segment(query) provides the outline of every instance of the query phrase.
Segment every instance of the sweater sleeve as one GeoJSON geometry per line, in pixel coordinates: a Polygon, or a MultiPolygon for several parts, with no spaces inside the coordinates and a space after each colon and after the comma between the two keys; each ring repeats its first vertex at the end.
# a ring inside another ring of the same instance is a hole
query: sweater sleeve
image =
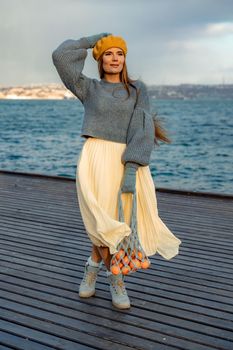
{"type": "Polygon", "coordinates": [[[92,79],[84,75],[82,72],[87,54],[87,49],[92,47],[87,38],[84,37],[77,40],[70,39],[66,40],[59,45],[52,53],[52,58],[53,62],[60,77],[65,86],[83,103],[87,95],[90,84],[92,79]]]}
{"type": "Polygon", "coordinates": [[[154,147],[154,123],[153,118],[150,112],[150,108],[149,97],[146,86],[142,81],[139,92],[137,104],[134,110],[128,130],[127,135],[127,139],[125,151],[123,153],[121,159],[122,163],[127,167],[135,167],[136,169],[140,166],[144,166],[149,165],[150,161],[150,157],[154,147]]]}

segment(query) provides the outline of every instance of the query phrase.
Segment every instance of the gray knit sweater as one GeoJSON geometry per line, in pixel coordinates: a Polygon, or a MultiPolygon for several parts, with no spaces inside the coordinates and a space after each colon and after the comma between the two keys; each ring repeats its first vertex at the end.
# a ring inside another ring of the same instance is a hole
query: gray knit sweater
{"type": "Polygon", "coordinates": [[[81,133],[81,137],[94,137],[121,143],[126,143],[126,148],[122,155],[121,161],[124,165],[137,168],[148,165],[150,161],[150,156],[154,146],[154,128],[153,119],[150,113],[150,109],[149,98],[146,86],[141,80],[137,80],[134,84],[139,92],[136,108],[134,109],[136,98],[136,90],[130,85],[130,95],[129,99],[123,83],[112,83],[105,80],[104,78],[100,80],[90,78],[83,74],[82,72],[87,54],[87,50],[93,47],[87,37],[83,37],[77,40],[69,39],[61,43],[52,53],[52,59],[59,75],[65,86],[80,100],[84,107],[84,115],[81,133]]]}

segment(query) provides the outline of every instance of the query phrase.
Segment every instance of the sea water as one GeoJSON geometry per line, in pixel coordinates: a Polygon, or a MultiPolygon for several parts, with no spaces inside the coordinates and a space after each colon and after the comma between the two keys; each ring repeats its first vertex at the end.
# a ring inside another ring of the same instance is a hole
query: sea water
{"type": "MultiPolygon", "coordinates": [[[[157,114],[173,143],[167,144],[159,141],[159,146],[155,146],[151,158],[150,169],[156,187],[204,192],[211,192],[229,194],[233,194],[233,174],[232,170],[233,158],[233,100],[163,100],[151,99],[151,110],[157,114]]],[[[81,102],[77,99],[71,100],[0,100],[0,169],[5,170],[61,176],[75,178],[78,157],[85,139],[80,136],[84,110],[81,102]]]]}

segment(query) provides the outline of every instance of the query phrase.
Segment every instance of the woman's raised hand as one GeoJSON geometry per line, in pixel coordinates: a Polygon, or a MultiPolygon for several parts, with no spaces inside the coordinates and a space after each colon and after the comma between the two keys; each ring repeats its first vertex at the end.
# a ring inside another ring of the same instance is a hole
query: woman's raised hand
{"type": "Polygon", "coordinates": [[[90,47],[93,48],[98,40],[102,38],[113,34],[111,33],[104,32],[99,34],[98,34],[86,37],[86,38],[90,44],[90,47]]]}

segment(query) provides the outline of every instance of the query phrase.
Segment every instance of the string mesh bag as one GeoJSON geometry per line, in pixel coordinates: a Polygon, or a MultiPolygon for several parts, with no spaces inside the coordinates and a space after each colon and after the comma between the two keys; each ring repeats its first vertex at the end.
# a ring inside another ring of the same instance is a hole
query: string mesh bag
{"type": "MultiPolygon", "coordinates": [[[[136,217],[137,211],[136,190],[134,190],[133,197],[132,209],[130,223],[131,232],[129,236],[123,238],[123,240],[119,243],[117,247],[117,251],[112,257],[110,263],[110,269],[112,273],[116,275],[121,273],[125,275],[133,273],[141,269],[147,269],[150,265],[150,261],[146,255],[140,243],[139,238],[137,232],[137,222],[136,217]]],[[[120,188],[118,195],[118,205],[119,221],[125,222],[124,218],[124,214],[123,210],[121,196],[122,192],[120,188]]]]}

